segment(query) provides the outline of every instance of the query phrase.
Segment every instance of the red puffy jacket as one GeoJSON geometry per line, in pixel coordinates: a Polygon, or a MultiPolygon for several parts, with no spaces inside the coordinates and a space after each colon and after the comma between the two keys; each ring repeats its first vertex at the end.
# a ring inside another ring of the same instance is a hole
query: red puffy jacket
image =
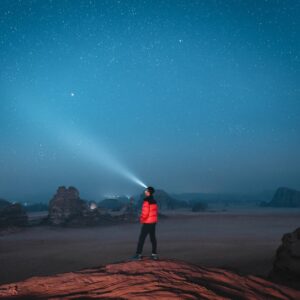
{"type": "Polygon", "coordinates": [[[158,220],[158,206],[156,202],[153,198],[147,197],[146,197],[143,202],[142,209],[140,217],[140,223],[156,223],[158,220]]]}

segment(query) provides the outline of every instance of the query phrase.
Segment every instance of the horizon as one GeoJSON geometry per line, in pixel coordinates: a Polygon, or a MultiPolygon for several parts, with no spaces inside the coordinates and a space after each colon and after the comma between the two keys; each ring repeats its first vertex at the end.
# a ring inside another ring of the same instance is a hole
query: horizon
{"type": "MultiPolygon", "coordinates": [[[[255,192],[245,193],[236,192],[232,191],[226,192],[183,192],[175,193],[171,191],[167,191],[161,188],[155,189],[158,191],[162,191],[166,192],[169,196],[173,197],[187,195],[210,195],[215,196],[213,195],[228,196],[246,196],[244,197],[251,196],[260,196],[266,194],[270,194],[274,195],[278,188],[286,188],[296,190],[290,187],[285,187],[281,186],[273,190],[264,190],[255,192]]],[[[29,195],[25,195],[21,198],[11,198],[0,197],[0,199],[15,203],[28,203],[32,204],[39,203],[47,203],[54,197],[59,186],[51,193],[41,195],[35,194],[29,195]]],[[[138,192],[131,194],[122,193],[102,194],[97,198],[93,198],[87,197],[87,193],[78,189],[80,198],[86,201],[93,201],[97,202],[101,201],[105,199],[114,199],[122,197],[135,197],[143,195],[143,189],[140,193],[138,192]]],[[[69,186],[65,186],[66,188],[73,187],[78,188],[75,186],[71,185],[69,186]]]]}

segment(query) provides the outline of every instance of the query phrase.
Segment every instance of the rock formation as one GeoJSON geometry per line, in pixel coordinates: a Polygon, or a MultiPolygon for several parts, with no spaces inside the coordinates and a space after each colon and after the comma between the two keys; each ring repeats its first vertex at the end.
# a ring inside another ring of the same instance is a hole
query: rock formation
{"type": "Polygon", "coordinates": [[[60,186],[57,191],[53,198],[49,201],[49,220],[50,224],[55,225],[65,225],[79,219],[83,217],[84,211],[88,209],[87,203],[79,197],[79,191],[75,187],[71,187],[67,188],[63,186],[60,186]]]}
{"type": "Polygon", "coordinates": [[[166,259],[155,261],[147,259],[140,261],[122,262],[51,276],[33,277],[24,281],[2,285],[0,287],[0,298],[11,299],[100,299],[212,299],[216,300],[233,299],[253,299],[257,300],[268,299],[300,299],[300,291],[277,284],[255,276],[241,276],[230,271],[214,268],[203,267],[172,259],[166,259]]]}
{"type": "Polygon", "coordinates": [[[120,199],[116,198],[111,198],[113,199],[108,198],[103,200],[99,203],[99,205],[100,207],[108,209],[114,211],[120,211],[126,204],[121,201],[120,199]]]}
{"type": "Polygon", "coordinates": [[[133,221],[137,220],[134,209],[136,207],[130,207],[130,205],[124,206],[124,210],[121,215],[113,216],[109,214],[107,208],[97,206],[95,202],[90,203],[80,198],[78,190],[74,187],[67,188],[63,186],[58,188],[56,193],[49,203],[49,211],[47,219],[45,221],[46,224],[62,226],[90,226],[115,224],[119,222],[133,221]]]}
{"type": "Polygon", "coordinates": [[[12,204],[8,201],[4,199],[0,199],[0,210],[10,205],[12,204]]]}
{"type": "Polygon", "coordinates": [[[293,232],[285,234],[282,238],[282,243],[279,247],[276,252],[276,256],[273,264],[273,268],[270,274],[270,278],[278,282],[281,282],[285,284],[289,285],[298,289],[300,289],[300,227],[293,232]]]}
{"type": "Polygon", "coordinates": [[[280,187],[282,188],[278,188],[274,195],[270,203],[265,203],[261,206],[281,207],[300,207],[300,191],[299,191],[284,187],[280,187]]]}
{"type": "Polygon", "coordinates": [[[1,199],[0,202],[0,228],[15,227],[20,227],[27,226],[28,224],[28,217],[24,208],[20,203],[13,203],[13,204],[8,201],[1,199]]]}

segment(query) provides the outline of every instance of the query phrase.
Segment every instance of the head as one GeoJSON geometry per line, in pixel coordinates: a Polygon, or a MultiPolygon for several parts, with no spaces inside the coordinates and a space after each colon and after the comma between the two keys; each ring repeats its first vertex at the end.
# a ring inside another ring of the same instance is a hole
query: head
{"type": "Polygon", "coordinates": [[[152,196],[155,191],[155,189],[153,187],[149,186],[149,188],[148,186],[144,192],[147,198],[148,197],[149,197],[151,194],[152,196]]]}

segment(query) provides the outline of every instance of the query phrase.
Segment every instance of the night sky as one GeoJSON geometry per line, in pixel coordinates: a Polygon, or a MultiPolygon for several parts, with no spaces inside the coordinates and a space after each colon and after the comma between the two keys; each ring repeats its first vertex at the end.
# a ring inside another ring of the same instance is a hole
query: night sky
{"type": "Polygon", "coordinates": [[[283,186],[300,189],[300,34],[300,2],[279,0],[203,1],[113,1],[47,0],[31,1],[0,0],[0,197],[10,200],[49,200],[59,185],[72,185],[78,188],[83,197],[97,200],[104,195],[119,193],[124,194],[142,192],[143,188],[126,176],[128,172],[145,183],[169,192],[254,193],[283,186]]]}

